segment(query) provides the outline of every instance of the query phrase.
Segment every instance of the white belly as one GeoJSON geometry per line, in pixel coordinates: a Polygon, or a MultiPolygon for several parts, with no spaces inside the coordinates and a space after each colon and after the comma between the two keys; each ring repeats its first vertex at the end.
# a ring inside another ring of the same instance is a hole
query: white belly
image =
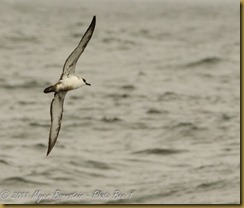
{"type": "Polygon", "coordinates": [[[59,81],[56,85],[56,90],[57,92],[62,91],[67,91],[71,90],[76,89],[84,85],[84,83],[81,79],[76,76],[71,76],[67,78],[65,78],[59,81]]]}

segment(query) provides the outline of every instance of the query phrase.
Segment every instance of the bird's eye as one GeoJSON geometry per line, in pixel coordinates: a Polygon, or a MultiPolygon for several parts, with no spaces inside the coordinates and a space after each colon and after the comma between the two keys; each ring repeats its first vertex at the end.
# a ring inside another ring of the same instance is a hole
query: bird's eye
{"type": "Polygon", "coordinates": [[[85,83],[86,83],[86,80],[83,78],[82,78],[85,83]]]}

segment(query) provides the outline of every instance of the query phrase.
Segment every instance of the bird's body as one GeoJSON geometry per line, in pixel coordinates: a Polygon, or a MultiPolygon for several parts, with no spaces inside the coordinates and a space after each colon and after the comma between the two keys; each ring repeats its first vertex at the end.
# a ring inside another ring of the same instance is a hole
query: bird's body
{"type": "Polygon", "coordinates": [[[75,67],[78,60],[80,56],[86,47],[92,36],[93,32],[95,28],[96,21],[96,17],[94,16],[90,25],[78,45],[70,55],[65,62],[61,76],[58,82],[44,89],[44,93],[49,93],[54,92],[54,97],[51,103],[50,111],[51,119],[51,126],[49,134],[49,139],[47,155],[50,153],[55,144],[57,140],[61,125],[63,110],[63,105],[65,96],[68,91],[76,89],[86,85],[90,85],[85,79],[75,75],[75,67]]]}
{"type": "Polygon", "coordinates": [[[86,85],[82,79],[82,78],[79,77],[75,75],[71,75],[71,76],[63,78],[64,79],[60,80],[56,86],[56,88],[55,92],[59,92],[72,90],[79,88],[82,86],[86,85]]]}
{"type": "Polygon", "coordinates": [[[54,92],[65,92],[79,88],[82,86],[86,85],[90,85],[83,81],[83,78],[78,77],[80,76],[73,75],[69,75],[71,76],[65,77],[60,80],[55,84],[49,87],[47,87],[44,91],[45,93],[54,92]]]}

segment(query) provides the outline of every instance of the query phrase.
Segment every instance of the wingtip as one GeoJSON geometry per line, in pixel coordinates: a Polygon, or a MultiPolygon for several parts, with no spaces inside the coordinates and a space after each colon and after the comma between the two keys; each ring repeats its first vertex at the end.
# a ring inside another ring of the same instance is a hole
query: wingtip
{"type": "Polygon", "coordinates": [[[54,145],[52,146],[49,145],[48,148],[46,156],[48,156],[52,150],[54,145]]]}
{"type": "Polygon", "coordinates": [[[52,150],[48,149],[46,156],[47,157],[51,151],[52,150]]]}
{"type": "Polygon", "coordinates": [[[92,21],[93,24],[96,24],[96,15],[94,15],[92,21]]]}
{"type": "Polygon", "coordinates": [[[49,144],[48,147],[47,153],[46,156],[48,156],[52,150],[55,144],[55,142],[53,145],[49,144]]]}

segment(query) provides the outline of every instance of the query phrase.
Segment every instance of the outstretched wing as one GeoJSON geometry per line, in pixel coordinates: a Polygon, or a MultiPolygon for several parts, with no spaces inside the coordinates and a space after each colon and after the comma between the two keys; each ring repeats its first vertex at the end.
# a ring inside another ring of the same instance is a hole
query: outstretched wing
{"type": "Polygon", "coordinates": [[[79,43],[79,44],[70,55],[65,62],[63,69],[63,71],[60,78],[61,80],[64,76],[68,76],[70,74],[74,74],[75,70],[75,67],[78,60],[80,56],[86,47],[88,43],[92,36],[93,32],[95,28],[96,22],[96,16],[94,16],[90,25],[79,43]]]}
{"type": "Polygon", "coordinates": [[[49,135],[49,139],[47,155],[50,153],[56,142],[58,137],[61,125],[62,116],[63,110],[63,105],[65,96],[67,92],[58,92],[60,93],[55,93],[54,97],[51,103],[50,109],[51,121],[51,125],[49,135]]]}

